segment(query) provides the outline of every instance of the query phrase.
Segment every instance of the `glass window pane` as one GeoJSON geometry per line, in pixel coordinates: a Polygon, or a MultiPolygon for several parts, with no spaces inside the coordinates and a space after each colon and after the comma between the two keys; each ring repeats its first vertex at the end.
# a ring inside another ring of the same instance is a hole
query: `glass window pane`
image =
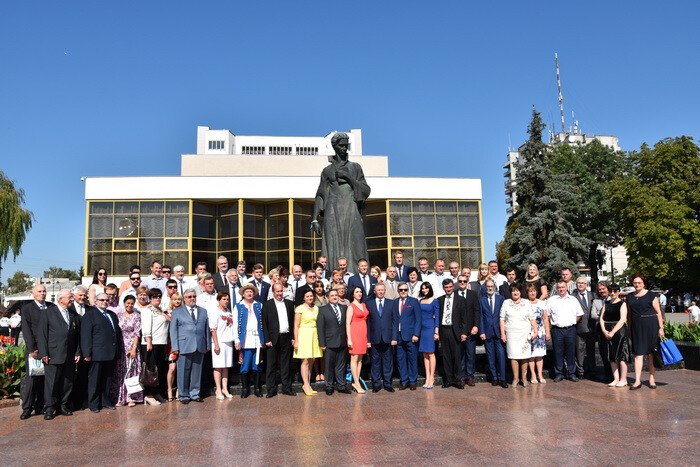
{"type": "Polygon", "coordinates": [[[164,213],[164,202],[160,201],[145,201],[140,203],[140,212],[143,214],[149,214],[164,213]]]}
{"type": "Polygon", "coordinates": [[[165,244],[166,249],[170,250],[177,249],[187,249],[188,247],[188,240],[186,239],[166,239],[165,244]]]}
{"type": "Polygon", "coordinates": [[[219,216],[234,214],[238,213],[238,203],[239,202],[235,201],[234,202],[230,202],[219,205],[219,216]]]}
{"type": "Polygon", "coordinates": [[[113,202],[90,202],[90,206],[89,213],[92,214],[112,214],[113,210],[113,202]]]}
{"type": "Polygon", "coordinates": [[[414,214],[413,219],[414,235],[435,235],[436,232],[435,227],[435,214],[414,214]]]}
{"type": "Polygon", "coordinates": [[[298,264],[302,266],[302,269],[306,270],[310,268],[313,262],[315,262],[315,257],[314,253],[310,252],[299,251],[297,250],[294,255],[294,264],[298,264]]]}
{"type": "Polygon", "coordinates": [[[216,241],[214,240],[194,238],[192,240],[192,249],[202,251],[216,251],[216,241]]]}
{"type": "Polygon", "coordinates": [[[138,222],[136,216],[114,216],[114,237],[117,238],[134,237],[138,236],[138,222]]]}
{"type": "Polygon", "coordinates": [[[203,216],[195,215],[193,217],[193,237],[210,238],[215,238],[215,225],[216,223],[215,218],[203,216]]]}
{"type": "Polygon", "coordinates": [[[95,216],[91,215],[89,219],[88,238],[107,238],[112,237],[112,216],[95,216]]]}
{"type": "Polygon", "coordinates": [[[163,238],[152,239],[154,238],[147,239],[140,239],[140,251],[163,251],[163,238]]]}
{"type": "Polygon", "coordinates": [[[411,203],[408,201],[389,201],[389,207],[391,214],[399,212],[408,213],[412,212],[411,211],[411,203]]]}
{"type": "Polygon", "coordinates": [[[366,202],[365,213],[366,215],[377,214],[385,214],[386,210],[386,201],[378,201],[380,202],[374,201],[376,202],[366,202]]]}
{"type": "Polygon", "coordinates": [[[115,252],[114,254],[113,275],[128,275],[130,267],[135,264],[138,264],[138,253],[134,252],[115,252]]]}
{"type": "Polygon", "coordinates": [[[170,237],[188,237],[188,227],[189,219],[187,215],[182,216],[178,215],[169,215],[165,217],[165,236],[170,237]]]}
{"type": "Polygon", "coordinates": [[[387,254],[386,250],[375,250],[368,252],[368,259],[371,265],[383,265],[387,263],[387,254]]]}
{"type": "Polygon", "coordinates": [[[427,258],[429,264],[431,269],[435,263],[437,256],[435,249],[424,249],[414,248],[414,255],[418,258],[423,257],[427,258]]]}
{"type": "Polygon", "coordinates": [[[459,235],[480,235],[479,226],[479,219],[477,215],[459,215],[459,235]]]}
{"type": "Polygon", "coordinates": [[[141,215],[140,218],[140,237],[164,237],[164,219],[163,215],[141,215]]]}
{"type": "Polygon", "coordinates": [[[288,202],[284,201],[285,202],[281,202],[271,203],[267,205],[267,215],[273,215],[284,214],[288,213],[288,202]]]}
{"type": "Polygon", "coordinates": [[[265,242],[267,241],[261,239],[244,238],[244,250],[265,251],[266,247],[265,242]]]}
{"type": "Polygon", "coordinates": [[[105,268],[109,275],[112,270],[112,266],[111,261],[112,253],[88,253],[88,262],[87,271],[94,271],[100,268],[105,268]]]}
{"type": "Polygon", "coordinates": [[[185,201],[167,201],[166,204],[166,213],[170,213],[187,214],[189,213],[189,202],[185,201]]]}
{"type": "Polygon", "coordinates": [[[285,251],[273,252],[268,253],[267,258],[267,264],[269,268],[277,267],[275,266],[280,265],[289,265],[289,253],[286,249],[285,251]]]}
{"type": "Polygon", "coordinates": [[[245,214],[244,217],[244,226],[243,235],[246,237],[265,238],[265,223],[263,217],[252,216],[245,214]]]}
{"type": "Polygon", "coordinates": [[[193,213],[198,214],[213,216],[217,216],[217,207],[215,204],[199,202],[195,201],[193,204],[193,213]]]}
{"type": "Polygon", "coordinates": [[[283,238],[269,239],[267,242],[267,251],[280,250],[289,250],[289,242],[288,237],[281,237],[283,238]]]}
{"type": "Polygon", "coordinates": [[[454,201],[436,201],[435,204],[435,208],[436,212],[444,212],[453,213],[457,211],[457,203],[454,201]]]}
{"type": "Polygon", "coordinates": [[[138,213],[138,202],[115,202],[115,214],[133,214],[138,213]]]}
{"type": "Polygon", "coordinates": [[[303,250],[312,251],[314,248],[314,241],[310,238],[303,238],[295,237],[294,242],[294,246],[295,250],[303,250]]]}
{"type": "Polygon", "coordinates": [[[458,227],[457,216],[454,214],[436,214],[436,231],[438,235],[458,235],[458,227]]]}
{"type": "Polygon", "coordinates": [[[460,201],[458,204],[459,212],[462,213],[478,213],[478,203],[474,202],[460,201]]]}
{"type": "Polygon", "coordinates": [[[414,248],[436,248],[436,240],[434,236],[414,236],[414,248]]]}
{"type": "Polygon", "coordinates": [[[437,252],[438,253],[438,257],[444,260],[447,267],[451,261],[455,261],[459,262],[460,258],[460,254],[459,249],[455,248],[447,249],[439,248],[437,252]]]}
{"type": "Polygon", "coordinates": [[[478,249],[460,249],[461,265],[470,267],[474,270],[477,268],[481,261],[481,250],[477,248],[478,249]]]}
{"type": "Polygon", "coordinates": [[[149,275],[147,268],[153,261],[159,261],[163,265],[163,254],[162,250],[160,251],[148,251],[139,253],[139,262],[136,264],[145,265],[142,271],[142,277],[149,275]]]}
{"type": "Polygon", "coordinates": [[[217,254],[213,253],[194,251],[192,253],[192,258],[191,273],[193,273],[194,266],[199,262],[205,262],[207,265],[207,271],[214,271],[216,268],[216,255],[217,254]]]}
{"type": "Polygon", "coordinates": [[[244,204],[244,213],[254,214],[262,216],[266,215],[265,214],[265,205],[260,203],[256,203],[245,201],[244,204]]]}
{"type": "Polygon", "coordinates": [[[368,250],[377,249],[386,249],[387,247],[387,238],[385,237],[376,237],[374,238],[367,238],[367,246],[368,250]]]}
{"type": "Polygon", "coordinates": [[[112,239],[100,239],[98,240],[89,240],[88,245],[88,251],[111,251],[112,247],[111,242],[112,244],[112,239]]]}
{"type": "Polygon", "coordinates": [[[135,240],[115,240],[114,243],[114,250],[136,250],[137,248],[137,240],[133,239],[135,240]]]}
{"type": "Polygon", "coordinates": [[[480,246],[480,237],[478,236],[461,236],[460,239],[460,246],[463,248],[479,248],[480,246]]]}
{"type": "Polygon", "coordinates": [[[403,214],[397,215],[392,213],[390,217],[391,229],[391,235],[412,235],[412,223],[410,214],[403,214]]]}
{"type": "Polygon", "coordinates": [[[304,214],[310,216],[312,215],[313,205],[314,204],[295,201],[294,204],[294,211],[295,213],[304,214]]]}
{"type": "Polygon", "coordinates": [[[386,215],[375,215],[373,216],[369,216],[364,219],[364,224],[367,237],[384,236],[386,235],[386,215]]]}
{"type": "MultiPolygon", "coordinates": [[[[413,249],[403,249],[404,257],[404,264],[412,265],[416,264],[417,266],[417,261],[414,256],[413,249]]],[[[395,250],[392,250],[392,255],[395,250]]]]}
{"type": "Polygon", "coordinates": [[[225,238],[234,237],[238,236],[238,217],[236,214],[231,216],[225,216],[219,218],[219,238],[225,238]]]}
{"type": "Polygon", "coordinates": [[[419,212],[427,213],[430,212],[434,212],[435,208],[433,201],[412,201],[412,208],[414,213],[419,212]]]}
{"type": "Polygon", "coordinates": [[[288,222],[288,216],[284,215],[279,216],[274,216],[268,217],[267,228],[267,237],[280,237],[289,235],[288,222]]]}
{"type": "Polygon", "coordinates": [[[311,216],[302,215],[294,214],[294,232],[295,236],[302,237],[312,237],[312,232],[310,228],[311,220],[311,216]]]}
{"type": "Polygon", "coordinates": [[[413,246],[411,237],[392,237],[392,246],[395,247],[405,247],[410,248],[413,246]]]}
{"type": "Polygon", "coordinates": [[[459,245],[458,238],[456,237],[438,237],[438,246],[443,247],[458,247],[459,245]]]}
{"type": "Polygon", "coordinates": [[[188,259],[188,252],[168,251],[164,252],[164,262],[172,267],[176,265],[181,265],[185,268],[186,274],[189,270],[188,259]]]}

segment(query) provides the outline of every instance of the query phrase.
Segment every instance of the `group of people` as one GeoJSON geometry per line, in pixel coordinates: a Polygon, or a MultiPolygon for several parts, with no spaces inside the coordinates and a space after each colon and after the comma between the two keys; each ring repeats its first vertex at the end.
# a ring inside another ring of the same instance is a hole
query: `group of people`
{"type": "MultiPolygon", "coordinates": [[[[438,350],[443,368],[442,388],[475,386],[476,346],[483,342],[492,385],[506,388],[545,383],[542,363],[550,340],[554,351],[554,382],[594,376],[596,340],[603,360],[609,363],[610,387],[627,386],[627,362],[634,356],[635,382],[629,389],[640,388],[643,356],[651,354],[664,330],[657,295],[647,290],[644,278],[636,275],[632,282],[635,292],[622,299],[618,285],[600,283],[594,297],[584,276],[574,281],[570,270],[565,268],[551,293],[533,263],[519,282],[513,269],[501,274],[495,261],[480,265],[474,275],[469,268],[438,259],[429,273],[427,258],[420,258],[417,268],[405,264],[399,250],[385,273],[362,258],[356,263],[356,275],[349,272],[346,258],[339,259],[335,270],[330,270],[323,255],[305,274],[300,265],[273,268],[265,277],[263,265],[255,263],[249,276],[244,260],[231,269],[225,256],[218,257],[216,273],[207,272],[205,263],[197,263],[194,278],[185,278],[184,267],[151,263],[149,276],[142,279],[140,267],[133,266],[127,280],[119,286],[107,280],[107,270],[97,269],[91,286],[59,291],[55,304],[46,303],[46,288],[39,284],[32,290],[33,300],[22,307],[23,330],[28,359],[42,360],[45,376],[26,376],[22,391],[22,420],[40,412],[47,420],[85,407],[94,412],[142,403],[157,405],[178,399],[183,404],[202,401],[210,373],[218,400],[230,399],[229,372],[235,365],[240,368],[241,397],[258,396],[275,397],[279,391],[293,397],[294,362],[298,361],[303,393],[310,397],[317,394],[312,381],[322,382],[326,394],[393,391],[394,363],[398,364],[399,390],[417,390],[419,353],[425,368],[424,390],[434,388],[438,350]],[[366,354],[371,366],[371,384],[367,385],[361,376],[366,354]],[[506,358],[511,360],[512,380],[506,380],[506,358]]],[[[655,388],[653,358],[649,358],[649,386],[655,388]]]]}

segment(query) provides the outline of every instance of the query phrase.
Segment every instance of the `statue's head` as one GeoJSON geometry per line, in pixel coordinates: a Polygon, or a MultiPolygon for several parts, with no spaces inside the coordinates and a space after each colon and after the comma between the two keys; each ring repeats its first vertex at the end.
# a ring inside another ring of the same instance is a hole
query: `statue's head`
{"type": "Polygon", "coordinates": [[[337,156],[343,160],[347,159],[348,152],[349,138],[347,134],[342,132],[338,132],[332,137],[331,142],[333,148],[337,156]]]}

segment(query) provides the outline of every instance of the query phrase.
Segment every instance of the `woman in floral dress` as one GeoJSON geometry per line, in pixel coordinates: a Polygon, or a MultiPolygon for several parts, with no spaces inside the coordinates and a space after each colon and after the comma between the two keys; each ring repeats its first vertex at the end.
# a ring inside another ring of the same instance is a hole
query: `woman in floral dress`
{"type": "Polygon", "coordinates": [[[124,301],[124,310],[118,314],[118,318],[123,340],[123,350],[119,353],[119,357],[115,367],[115,373],[111,390],[111,399],[117,401],[117,406],[122,406],[127,405],[132,408],[136,403],[143,403],[143,391],[131,394],[128,394],[124,381],[127,378],[140,375],[141,358],[138,349],[139,341],[141,333],[141,322],[140,313],[134,309],[135,299],[133,296],[128,296],[124,301]]]}
{"type": "Polygon", "coordinates": [[[529,366],[531,379],[530,382],[534,384],[538,382],[544,384],[546,381],[543,376],[543,358],[546,353],[546,343],[551,340],[549,321],[548,315],[545,310],[545,302],[537,298],[541,290],[536,284],[528,284],[525,288],[526,293],[531,306],[535,313],[535,320],[537,325],[538,335],[531,340],[531,357],[529,361],[529,366]]]}

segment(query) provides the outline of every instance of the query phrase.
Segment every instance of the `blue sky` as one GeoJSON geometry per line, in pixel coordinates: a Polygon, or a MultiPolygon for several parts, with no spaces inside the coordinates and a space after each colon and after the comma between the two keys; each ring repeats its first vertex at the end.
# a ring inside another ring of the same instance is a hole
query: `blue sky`
{"type": "Polygon", "coordinates": [[[363,129],[364,154],[390,155],[390,176],[475,177],[483,181],[483,212],[486,258],[492,258],[506,222],[503,168],[508,146],[522,144],[533,104],[547,123],[559,121],[553,53],[559,53],[567,126],[573,110],[584,132],[619,135],[621,147],[628,151],[669,136],[698,136],[700,97],[700,40],[697,31],[699,1],[654,2],[465,2],[263,2],[153,2],[35,1],[4,3],[0,10],[0,168],[26,191],[27,205],[37,217],[21,256],[4,264],[3,282],[18,269],[34,275],[53,265],[77,269],[83,261],[85,203],[82,176],[178,175],[181,154],[195,152],[197,125],[229,129],[240,134],[289,135],[323,135],[332,130],[363,129]]]}

